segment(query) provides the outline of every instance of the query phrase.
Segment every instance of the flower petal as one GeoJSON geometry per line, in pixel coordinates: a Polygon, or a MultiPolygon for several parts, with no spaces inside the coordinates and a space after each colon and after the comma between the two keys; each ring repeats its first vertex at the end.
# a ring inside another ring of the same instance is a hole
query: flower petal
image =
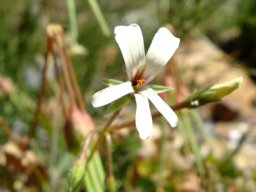
{"type": "Polygon", "coordinates": [[[148,88],[143,91],[139,92],[143,95],[149,99],[158,110],[166,119],[171,126],[172,127],[176,127],[178,120],[177,116],[173,110],[165,103],[159,95],[154,92],[151,88],[148,88]]]}
{"type": "Polygon", "coordinates": [[[92,97],[92,103],[93,107],[100,107],[110,103],[118,99],[123,96],[128,94],[134,92],[133,88],[132,87],[131,82],[126,82],[121,84],[108,87],[102,90],[95,93],[92,97]]]}
{"type": "Polygon", "coordinates": [[[153,127],[152,118],[151,114],[150,109],[149,103],[147,98],[140,94],[135,94],[136,106],[137,104],[136,113],[136,127],[139,133],[140,138],[144,140],[148,138],[151,135],[153,127]]]}
{"type": "Polygon", "coordinates": [[[175,37],[167,28],[161,27],[155,35],[150,46],[146,56],[146,69],[145,74],[149,76],[147,80],[147,83],[151,81],[159,72],[166,64],[172,56],[178,47],[179,45],[180,39],[175,37]]]}
{"type": "Polygon", "coordinates": [[[133,74],[137,71],[133,71],[142,66],[144,66],[145,62],[145,57],[144,44],[142,32],[140,28],[137,24],[133,24],[129,26],[119,26],[115,27],[114,34],[115,32],[115,38],[119,46],[123,56],[125,63],[128,76],[129,79],[131,79],[133,74]]]}

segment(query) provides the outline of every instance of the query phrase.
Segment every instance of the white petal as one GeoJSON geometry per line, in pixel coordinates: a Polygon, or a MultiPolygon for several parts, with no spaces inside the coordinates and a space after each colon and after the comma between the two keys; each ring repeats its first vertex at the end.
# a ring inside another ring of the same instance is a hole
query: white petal
{"type": "Polygon", "coordinates": [[[136,113],[136,127],[139,133],[140,138],[144,140],[148,138],[151,135],[153,127],[152,118],[151,114],[150,109],[149,103],[147,98],[142,95],[138,94],[135,94],[136,106],[137,104],[136,113]]]}
{"type": "Polygon", "coordinates": [[[142,32],[140,28],[137,24],[133,24],[129,26],[119,26],[115,27],[114,34],[115,32],[115,38],[119,46],[123,56],[125,63],[128,76],[129,79],[131,79],[133,71],[134,70],[139,67],[144,65],[145,63],[145,57],[144,44],[142,32]]]}
{"type": "Polygon", "coordinates": [[[155,35],[147,53],[146,58],[146,69],[145,73],[150,76],[147,80],[147,82],[151,81],[159,72],[166,64],[170,59],[178,47],[179,45],[180,39],[175,37],[167,28],[161,27],[155,35]]]}
{"type": "Polygon", "coordinates": [[[173,110],[165,103],[159,95],[154,92],[155,91],[150,88],[147,88],[146,90],[139,92],[143,95],[149,99],[162,115],[164,116],[171,126],[172,127],[176,127],[178,120],[177,116],[173,110]]]}
{"type": "Polygon", "coordinates": [[[100,107],[110,103],[118,99],[123,96],[128,94],[134,92],[133,88],[132,87],[131,82],[126,82],[121,84],[108,87],[102,90],[95,93],[92,97],[92,103],[93,107],[100,107]]]}

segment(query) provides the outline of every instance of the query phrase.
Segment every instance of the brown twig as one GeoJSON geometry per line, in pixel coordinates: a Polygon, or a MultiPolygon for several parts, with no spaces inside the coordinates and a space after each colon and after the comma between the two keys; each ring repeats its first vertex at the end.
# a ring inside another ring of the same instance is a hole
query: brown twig
{"type": "Polygon", "coordinates": [[[64,91],[63,79],[61,78],[60,71],[57,65],[56,60],[54,57],[54,65],[56,73],[56,80],[59,86],[60,92],[60,100],[62,108],[63,113],[66,120],[69,116],[69,114],[66,104],[65,106],[64,91]]]}
{"type": "Polygon", "coordinates": [[[69,72],[74,91],[77,97],[78,104],[80,108],[81,111],[86,112],[84,105],[83,99],[82,96],[80,89],[78,85],[77,79],[76,79],[74,71],[72,66],[71,61],[67,54],[66,46],[63,47],[63,52],[64,56],[66,59],[67,68],[69,72]]]}
{"type": "Polygon", "coordinates": [[[56,44],[58,55],[60,59],[60,65],[63,73],[64,79],[67,89],[68,94],[70,99],[71,107],[74,107],[75,103],[75,97],[74,95],[72,83],[70,78],[69,71],[67,64],[67,60],[66,55],[64,49],[65,51],[65,41],[63,35],[63,31],[60,31],[58,34],[59,37],[56,37],[56,44]]]}
{"type": "Polygon", "coordinates": [[[34,114],[34,115],[33,119],[29,128],[28,135],[28,139],[30,139],[34,134],[37,124],[39,116],[41,109],[42,101],[45,93],[46,79],[46,74],[48,66],[48,59],[50,52],[51,54],[52,48],[52,41],[51,37],[48,36],[47,41],[47,45],[45,54],[44,59],[45,63],[44,64],[42,73],[40,89],[39,94],[37,99],[36,110],[34,114]]]}

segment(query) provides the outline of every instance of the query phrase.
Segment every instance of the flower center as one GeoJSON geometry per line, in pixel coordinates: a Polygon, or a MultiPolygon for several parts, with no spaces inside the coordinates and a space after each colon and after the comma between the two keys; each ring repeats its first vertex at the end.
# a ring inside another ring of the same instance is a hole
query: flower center
{"type": "Polygon", "coordinates": [[[137,79],[133,81],[132,80],[132,85],[135,91],[138,91],[141,86],[145,83],[145,79],[137,79]]]}

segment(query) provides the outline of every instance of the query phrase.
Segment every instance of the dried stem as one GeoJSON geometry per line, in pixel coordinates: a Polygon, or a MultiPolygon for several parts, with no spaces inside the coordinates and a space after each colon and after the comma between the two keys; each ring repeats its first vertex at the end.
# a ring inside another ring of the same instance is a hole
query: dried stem
{"type": "Polygon", "coordinates": [[[37,100],[36,111],[35,111],[33,119],[29,128],[28,135],[28,139],[29,139],[33,136],[36,129],[37,124],[39,116],[41,109],[42,101],[45,94],[46,79],[46,75],[48,64],[48,59],[50,52],[51,54],[52,48],[52,40],[49,36],[47,39],[47,45],[45,54],[44,59],[45,63],[44,64],[42,73],[40,89],[39,94],[37,100]]]}
{"type": "Polygon", "coordinates": [[[60,63],[61,67],[64,77],[65,83],[67,88],[68,96],[69,94],[70,101],[72,108],[75,104],[75,97],[73,91],[72,83],[69,74],[69,70],[67,64],[68,63],[67,60],[65,52],[65,41],[63,37],[63,35],[62,33],[58,35],[60,35],[60,39],[56,39],[60,41],[57,42],[58,49],[58,53],[60,58],[60,63]]]}
{"type": "Polygon", "coordinates": [[[83,99],[82,96],[80,89],[78,85],[77,79],[76,79],[74,71],[69,57],[68,58],[66,47],[62,48],[64,49],[63,52],[66,59],[67,66],[70,76],[71,80],[75,93],[77,97],[78,104],[80,108],[81,111],[86,112],[84,105],[83,99]]]}
{"type": "Polygon", "coordinates": [[[86,154],[88,150],[88,147],[90,143],[91,137],[94,135],[91,134],[87,136],[84,141],[81,153],[80,152],[79,158],[86,158],[86,154]]]}
{"type": "Polygon", "coordinates": [[[69,115],[68,109],[67,108],[65,104],[64,93],[64,87],[63,82],[61,78],[60,71],[57,65],[56,60],[55,58],[54,60],[54,65],[56,73],[56,79],[59,85],[60,93],[60,100],[63,112],[65,119],[68,119],[69,115]]]}

